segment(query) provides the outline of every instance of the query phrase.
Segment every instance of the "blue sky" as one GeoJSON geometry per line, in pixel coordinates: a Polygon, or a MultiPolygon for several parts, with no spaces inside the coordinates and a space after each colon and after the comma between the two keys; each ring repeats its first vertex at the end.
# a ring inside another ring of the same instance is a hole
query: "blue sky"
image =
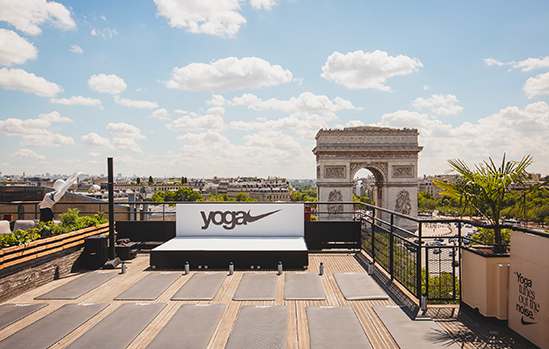
{"type": "Polygon", "coordinates": [[[208,177],[251,176],[280,176],[290,178],[315,178],[314,137],[319,129],[366,125],[418,128],[420,135],[419,175],[444,173],[449,158],[460,158],[472,165],[492,157],[498,160],[505,154],[515,161],[530,153],[536,161],[530,171],[549,174],[549,3],[545,1],[411,1],[213,0],[86,1],[0,0],[0,171],[5,174],[71,173],[78,170],[89,174],[106,173],[106,157],[114,157],[115,171],[124,175],[208,177]]]}

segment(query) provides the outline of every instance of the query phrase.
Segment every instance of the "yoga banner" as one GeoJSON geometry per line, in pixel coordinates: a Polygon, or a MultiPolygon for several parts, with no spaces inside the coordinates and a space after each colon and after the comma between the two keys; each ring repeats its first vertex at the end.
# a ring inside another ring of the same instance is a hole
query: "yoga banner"
{"type": "Polygon", "coordinates": [[[513,231],[511,237],[510,269],[509,278],[509,299],[508,324],[510,328],[541,348],[549,349],[549,238],[513,231]]]}
{"type": "Polygon", "coordinates": [[[304,237],[304,204],[278,203],[269,204],[255,203],[217,203],[189,204],[183,203],[176,206],[176,237],[201,237],[211,236],[222,237],[238,236],[286,237],[291,236],[304,237]]]}

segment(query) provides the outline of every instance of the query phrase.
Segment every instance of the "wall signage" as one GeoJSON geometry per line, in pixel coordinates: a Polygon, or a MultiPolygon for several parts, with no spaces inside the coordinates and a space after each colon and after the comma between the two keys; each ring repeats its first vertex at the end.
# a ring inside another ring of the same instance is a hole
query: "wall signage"
{"type": "Polygon", "coordinates": [[[255,203],[232,204],[206,203],[204,204],[178,204],[176,208],[176,236],[183,236],[260,236],[304,236],[304,204],[261,204],[255,203]]]}
{"type": "Polygon", "coordinates": [[[549,288],[549,238],[518,232],[511,232],[511,247],[509,283],[508,318],[509,327],[541,348],[549,348],[549,292],[546,292],[549,288]]]}

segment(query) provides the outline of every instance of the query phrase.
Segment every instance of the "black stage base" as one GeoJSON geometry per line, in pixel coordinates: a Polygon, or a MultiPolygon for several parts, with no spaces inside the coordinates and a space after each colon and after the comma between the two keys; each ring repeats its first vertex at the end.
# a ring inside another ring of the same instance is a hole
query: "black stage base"
{"type": "Polygon", "coordinates": [[[187,261],[191,269],[198,269],[198,267],[218,268],[227,269],[231,261],[234,265],[235,269],[248,269],[252,266],[255,268],[259,266],[264,269],[277,269],[279,262],[282,262],[283,268],[302,269],[308,267],[308,251],[203,251],[183,251],[185,250],[159,251],[151,250],[150,255],[150,263],[151,267],[159,269],[183,269],[187,261]]]}

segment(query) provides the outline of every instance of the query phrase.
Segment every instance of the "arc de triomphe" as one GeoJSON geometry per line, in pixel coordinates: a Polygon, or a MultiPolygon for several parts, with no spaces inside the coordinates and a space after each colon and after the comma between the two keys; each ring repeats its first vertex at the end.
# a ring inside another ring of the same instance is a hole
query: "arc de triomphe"
{"type": "Polygon", "coordinates": [[[344,220],[353,218],[340,212],[352,212],[352,206],[337,202],[353,201],[353,178],[360,169],[368,169],[375,177],[374,199],[377,206],[417,217],[418,169],[418,153],[424,148],[418,145],[418,129],[400,129],[383,127],[361,126],[341,129],[321,129],[316,136],[316,146],[313,150],[317,161],[317,175],[318,201],[331,203],[319,205],[319,211],[326,213],[318,215],[320,220],[344,220]]]}

